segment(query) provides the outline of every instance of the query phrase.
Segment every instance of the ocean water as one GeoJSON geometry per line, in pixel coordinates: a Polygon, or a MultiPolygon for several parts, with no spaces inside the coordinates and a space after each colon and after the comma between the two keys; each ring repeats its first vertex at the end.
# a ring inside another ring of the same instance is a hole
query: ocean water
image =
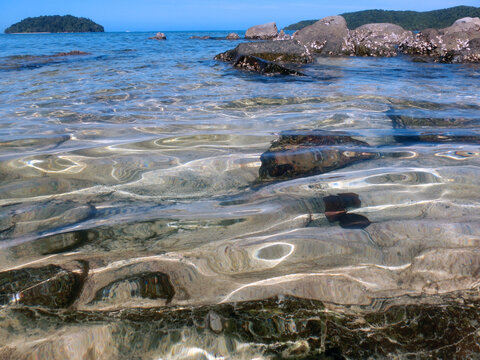
{"type": "MultiPolygon", "coordinates": [[[[367,314],[388,314],[389,308],[405,306],[453,306],[476,301],[480,280],[480,66],[412,62],[410,58],[322,58],[302,68],[305,77],[264,76],[240,71],[212,59],[216,54],[235,47],[240,41],[189,39],[193,35],[227,36],[227,32],[167,32],[167,41],[148,40],[150,33],[0,35],[0,342],[0,357],[17,359],[243,359],[298,358],[326,353],[325,358],[355,358],[371,356],[437,356],[439,351],[478,350],[477,312],[459,341],[441,329],[412,331],[412,338],[425,336],[414,348],[367,319],[367,314]],[[264,179],[260,176],[261,156],[283,135],[312,133],[330,138],[338,136],[364,142],[340,147],[340,153],[355,160],[325,171],[264,179]],[[333,219],[328,202],[350,198],[347,217],[333,219]],[[375,348],[357,344],[381,337],[391,339],[390,348],[379,340],[375,348]],[[300,327],[314,317],[322,324],[316,328],[300,327]],[[52,56],[74,50],[85,51],[88,55],[52,56]],[[335,342],[346,337],[353,343],[346,350],[335,342]],[[334,321],[320,317],[332,313],[341,316],[334,321]],[[359,152],[374,154],[368,158],[355,159],[359,152]],[[290,311],[276,317],[286,303],[290,311]],[[348,316],[358,320],[343,326],[348,316]],[[473,338],[477,346],[462,343],[473,338]]],[[[431,328],[436,321],[433,313],[422,320],[431,328]]],[[[414,321],[406,315],[402,320],[411,325],[414,321]]],[[[384,327],[394,324],[382,319],[384,327]]]]}

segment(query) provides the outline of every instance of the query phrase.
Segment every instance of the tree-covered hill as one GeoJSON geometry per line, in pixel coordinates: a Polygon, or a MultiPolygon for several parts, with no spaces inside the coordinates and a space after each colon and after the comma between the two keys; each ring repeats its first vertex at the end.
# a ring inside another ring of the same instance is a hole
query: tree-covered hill
{"type": "MultiPolygon", "coordinates": [[[[397,24],[408,30],[420,30],[428,28],[442,28],[450,26],[458,19],[465,17],[480,17],[480,7],[457,6],[451,8],[424,12],[406,11],[370,10],[340,14],[345,18],[349,29],[354,29],[362,25],[370,23],[390,23],[397,24]]],[[[312,24],[318,20],[306,20],[287,26],[284,30],[298,30],[312,24]]]]}
{"type": "Polygon", "coordinates": [[[49,16],[29,17],[5,29],[5,33],[29,33],[48,32],[52,33],[75,32],[104,32],[104,27],[86,18],[81,18],[70,15],[63,16],[55,15],[53,16],[49,16]]]}

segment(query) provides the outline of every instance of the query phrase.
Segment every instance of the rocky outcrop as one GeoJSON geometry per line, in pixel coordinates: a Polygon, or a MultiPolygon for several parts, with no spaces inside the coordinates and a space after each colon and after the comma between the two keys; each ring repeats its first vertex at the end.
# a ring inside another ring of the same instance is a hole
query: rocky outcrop
{"type": "Polygon", "coordinates": [[[155,36],[151,37],[149,37],[149,39],[160,40],[165,40],[167,39],[165,34],[160,32],[157,32],[155,36]]]}
{"type": "Polygon", "coordinates": [[[474,39],[480,39],[480,18],[464,18],[456,21],[452,26],[442,29],[429,29],[423,30],[414,37],[403,42],[400,46],[401,51],[407,54],[416,55],[433,56],[437,61],[444,62],[478,62],[480,57],[480,53],[478,49],[478,41],[474,39]]]}
{"type": "Polygon", "coordinates": [[[318,21],[312,25],[306,27],[296,32],[293,37],[297,41],[308,48],[311,52],[322,55],[334,56],[349,55],[354,54],[355,52],[354,46],[350,39],[349,32],[345,19],[341,16],[329,16],[318,21]]]}
{"type": "Polygon", "coordinates": [[[413,39],[413,33],[404,29],[400,26],[388,23],[374,23],[361,26],[350,32],[350,36],[351,40],[354,44],[355,50],[355,55],[360,56],[392,57],[398,55],[398,46],[402,43],[410,39],[413,39]]]}
{"type": "Polygon", "coordinates": [[[231,33],[227,35],[226,38],[228,40],[236,40],[240,39],[240,36],[238,34],[234,33],[231,33]]]}
{"type": "Polygon", "coordinates": [[[271,22],[266,24],[258,25],[254,26],[247,29],[245,36],[246,39],[269,40],[276,38],[278,33],[278,30],[275,22],[271,22]]]}

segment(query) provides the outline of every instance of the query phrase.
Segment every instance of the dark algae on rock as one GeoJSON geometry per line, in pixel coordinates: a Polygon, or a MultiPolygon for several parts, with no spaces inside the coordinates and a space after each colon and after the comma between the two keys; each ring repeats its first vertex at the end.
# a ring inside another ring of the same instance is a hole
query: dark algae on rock
{"type": "Polygon", "coordinates": [[[49,16],[30,17],[12,25],[5,30],[6,34],[15,33],[62,33],[85,32],[104,32],[104,28],[100,25],[87,18],[77,17],[70,15],[61,16],[57,15],[49,16]]]}
{"type": "MultiPolygon", "coordinates": [[[[475,359],[480,351],[480,340],[478,319],[480,315],[478,294],[472,293],[460,302],[449,295],[412,298],[405,297],[397,304],[386,298],[383,307],[377,310],[343,306],[289,296],[271,298],[262,300],[184,308],[141,308],[110,312],[88,311],[55,311],[39,309],[35,311],[27,308],[13,309],[15,316],[21,321],[28,321],[34,328],[45,324],[54,327],[58,324],[114,324],[121,320],[125,326],[115,335],[120,339],[127,335],[136,340],[136,347],[125,347],[125,355],[134,357],[141,355],[137,349],[141,349],[158,346],[158,341],[165,338],[181,343],[182,334],[222,337],[227,344],[241,343],[244,348],[249,347],[255,348],[257,353],[269,359],[381,359],[402,358],[429,359],[433,358],[454,359],[475,359]]],[[[4,348],[0,355],[6,354],[4,348]]]]}

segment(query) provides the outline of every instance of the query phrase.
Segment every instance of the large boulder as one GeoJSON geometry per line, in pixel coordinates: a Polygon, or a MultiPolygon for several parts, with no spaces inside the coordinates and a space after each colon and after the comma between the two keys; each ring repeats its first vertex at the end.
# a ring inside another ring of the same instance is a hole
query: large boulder
{"type": "Polygon", "coordinates": [[[355,48],[355,54],[358,56],[371,56],[390,57],[398,55],[398,46],[409,39],[413,39],[413,33],[402,28],[401,26],[389,23],[372,23],[370,24],[365,24],[350,32],[350,37],[354,44],[355,48]]]}
{"type": "Polygon", "coordinates": [[[229,62],[234,62],[242,56],[252,56],[269,61],[284,63],[290,63],[303,64],[312,62],[313,58],[309,54],[305,47],[292,40],[286,40],[284,41],[277,41],[255,42],[245,43],[239,44],[236,48],[217,55],[214,59],[229,62]]]}
{"type": "Polygon", "coordinates": [[[315,23],[296,32],[293,37],[296,40],[301,44],[306,46],[314,53],[325,55],[330,55],[337,56],[354,54],[355,51],[354,46],[350,39],[349,32],[345,19],[341,16],[330,16],[320,20],[315,23]]]}
{"type": "Polygon", "coordinates": [[[475,43],[474,39],[480,38],[480,18],[467,18],[458,19],[452,26],[442,29],[427,29],[420,32],[413,39],[408,39],[400,45],[400,49],[405,53],[410,54],[434,56],[438,61],[450,62],[477,62],[475,49],[472,54],[470,46],[475,47],[475,43]]]}
{"type": "Polygon", "coordinates": [[[251,39],[268,40],[276,38],[278,34],[278,30],[275,22],[265,23],[267,24],[258,25],[248,28],[245,35],[246,40],[247,39],[251,39]]]}

